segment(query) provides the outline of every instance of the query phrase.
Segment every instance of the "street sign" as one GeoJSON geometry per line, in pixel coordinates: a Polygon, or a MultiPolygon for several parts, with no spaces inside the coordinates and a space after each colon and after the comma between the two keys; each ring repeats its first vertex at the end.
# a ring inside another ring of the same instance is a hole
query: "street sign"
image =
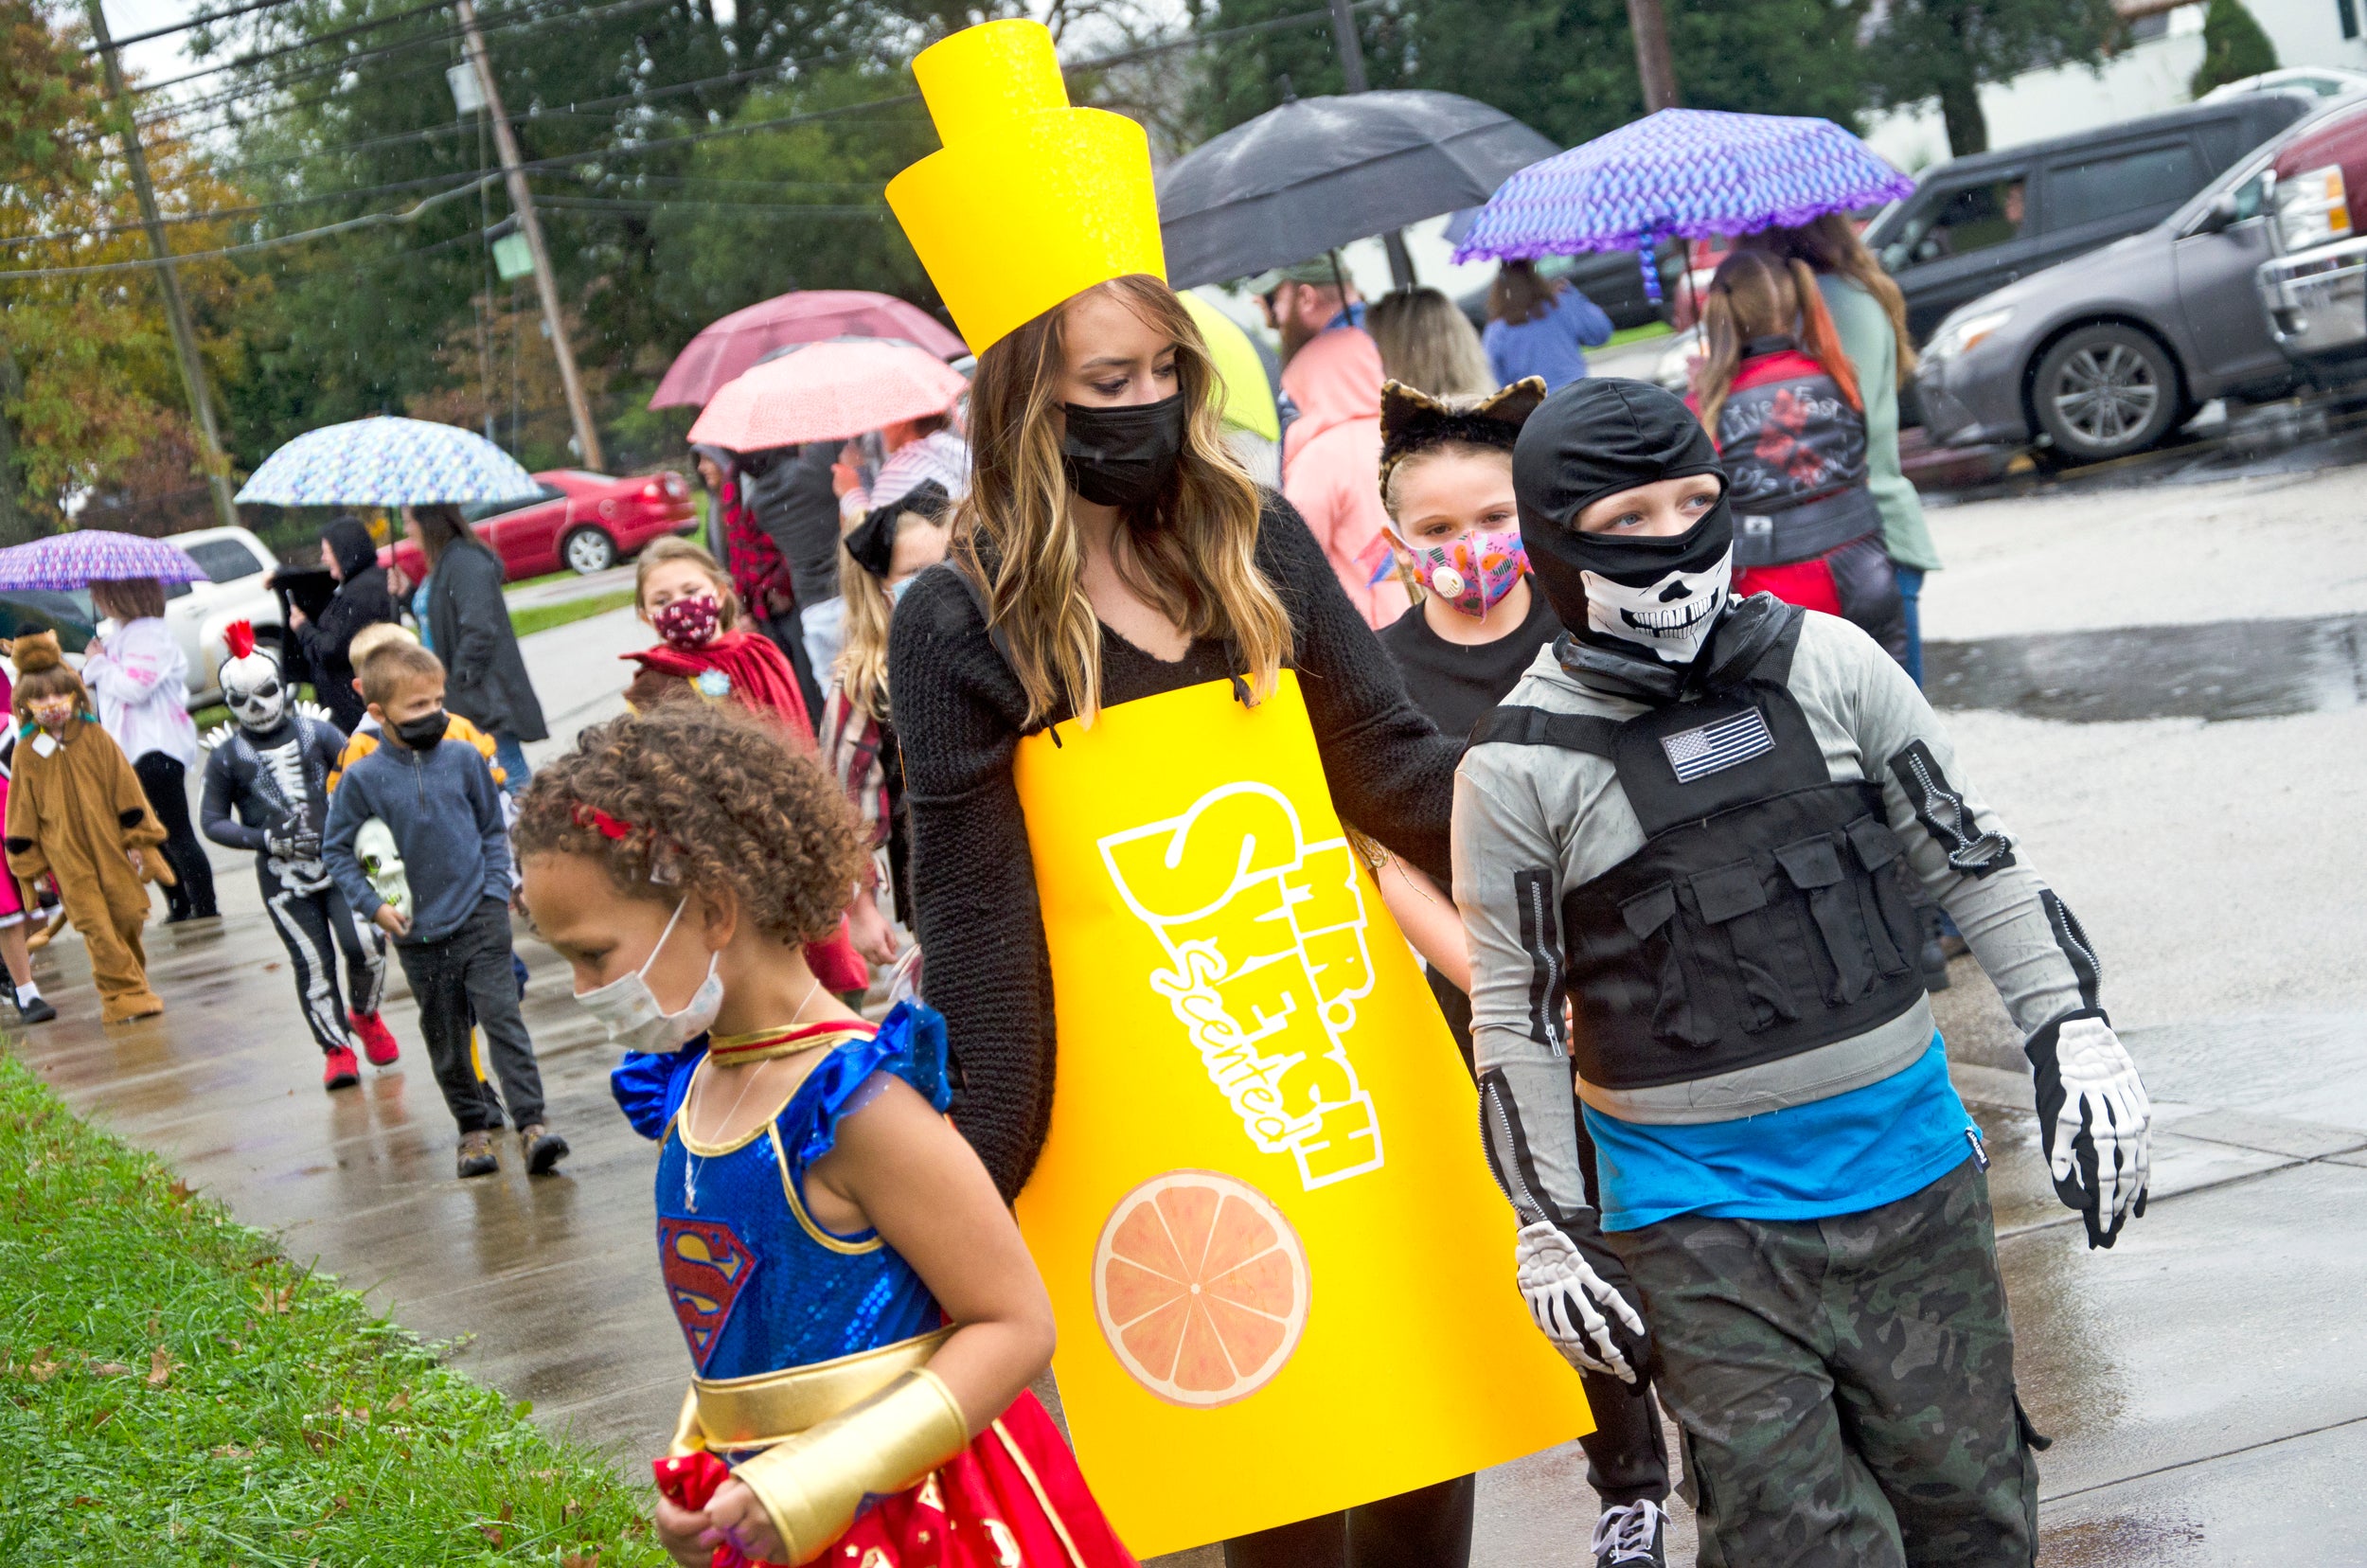
{"type": "Polygon", "coordinates": [[[492,242],[491,253],[499,276],[504,282],[514,281],[531,275],[533,271],[533,258],[528,241],[523,234],[513,232],[492,242]]]}

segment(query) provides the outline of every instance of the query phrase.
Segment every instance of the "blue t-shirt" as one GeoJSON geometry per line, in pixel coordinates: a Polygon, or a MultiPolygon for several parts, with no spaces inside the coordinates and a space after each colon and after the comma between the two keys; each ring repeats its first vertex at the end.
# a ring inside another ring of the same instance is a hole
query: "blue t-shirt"
{"type": "Polygon", "coordinates": [[[1624,1121],[1586,1106],[1580,1107],[1595,1146],[1602,1227],[1608,1231],[1630,1231],[1679,1215],[1773,1221],[1803,1221],[1869,1210],[1916,1192],[1973,1155],[1975,1127],[1949,1081],[1945,1046],[1936,1032],[1928,1052],[1889,1078],[1829,1098],[1738,1120],[1687,1125],[1653,1125],[1624,1121]]]}
{"type": "Polygon", "coordinates": [[[1576,289],[1565,287],[1554,307],[1536,320],[1516,324],[1491,319],[1483,331],[1483,344],[1499,385],[1507,385],[1531,374],[1543,378],[1550,392],[1588,374],[1583,347],[1606,344],[1614,331],[1609,316],[1576,289]]]}

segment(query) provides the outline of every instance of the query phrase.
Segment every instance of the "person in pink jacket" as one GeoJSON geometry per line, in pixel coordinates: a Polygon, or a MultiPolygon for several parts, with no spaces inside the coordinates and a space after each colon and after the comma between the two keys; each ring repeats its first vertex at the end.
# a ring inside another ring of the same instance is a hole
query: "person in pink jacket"
{"type": "Polygon", "coordinates": [[[1292,358],[1282,373],[1282,386],[1299,413],[1285,432],[1282,491],[1305,520],[1356,608],[1374,628],[1391,624],[1410,608],[1410,597],[1395,570],[1395,558],[1385,533],[1389,521],[1380,498],[1377,477],[1382,439],[1379,416],[1383,367],[1376,342],[1361,329],[1341,326],[1316,335],[1292,358]]]}

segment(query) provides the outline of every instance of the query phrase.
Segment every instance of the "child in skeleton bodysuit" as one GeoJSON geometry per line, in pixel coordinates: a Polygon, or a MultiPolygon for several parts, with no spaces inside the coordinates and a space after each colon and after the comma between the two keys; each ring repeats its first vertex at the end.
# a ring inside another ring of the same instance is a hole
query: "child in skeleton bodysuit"
{"type": "Polygon", "coordinates": [[[384,936],[355,917],[330,881],[321,857],[321,835],[328,812],[329,782],[345,738],[326,718],[292,708],[277,664],[255,648],[251,627],[240,621],[226,630],[231,654],[220,669],[224,700],[238,722],[209,731],[201,814],[203,831],[218,844],[253,850],[264,903],[288,952],[306,1023],[325,1056],[323,1086],[334,1091],[359,1082],[356,1038],[372,1064],[383,1067],[397,1060],[399,1046],[379,1012],[384,976],[384,936]],[[341,1000],[335,969],[338,951],[346,957],[347,995],[341,1000]]]}

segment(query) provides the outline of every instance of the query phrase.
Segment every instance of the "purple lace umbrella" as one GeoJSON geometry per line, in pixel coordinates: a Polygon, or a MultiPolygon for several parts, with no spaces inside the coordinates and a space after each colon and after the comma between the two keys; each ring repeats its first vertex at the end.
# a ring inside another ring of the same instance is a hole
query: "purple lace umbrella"
{"type": "Polygon", "coordinates": [[[151,579],[167,583],[204,580],[207,575],[187,552],[166,540],[99,529],[81,529],[45,537],[25,544],[0,549],[0,591],[79,589],[95,582],[151,579]]]}
{"type": "Polygon", "coordinates": [[[1646,292],[1656,302],[1662,295],[1649,258],[1658,241],[1751,233],[1774,225],[1798,225],[1824,214],[1849,211],[1911,194],[1914,185],[1843,128],[1824,119],[1669,108],[1527,167],[1506,180],[1474,219],[1454,252],[1454,259],[1532,259],[1542,256],[1632,248],[1643,252],[1646,292]]]}

